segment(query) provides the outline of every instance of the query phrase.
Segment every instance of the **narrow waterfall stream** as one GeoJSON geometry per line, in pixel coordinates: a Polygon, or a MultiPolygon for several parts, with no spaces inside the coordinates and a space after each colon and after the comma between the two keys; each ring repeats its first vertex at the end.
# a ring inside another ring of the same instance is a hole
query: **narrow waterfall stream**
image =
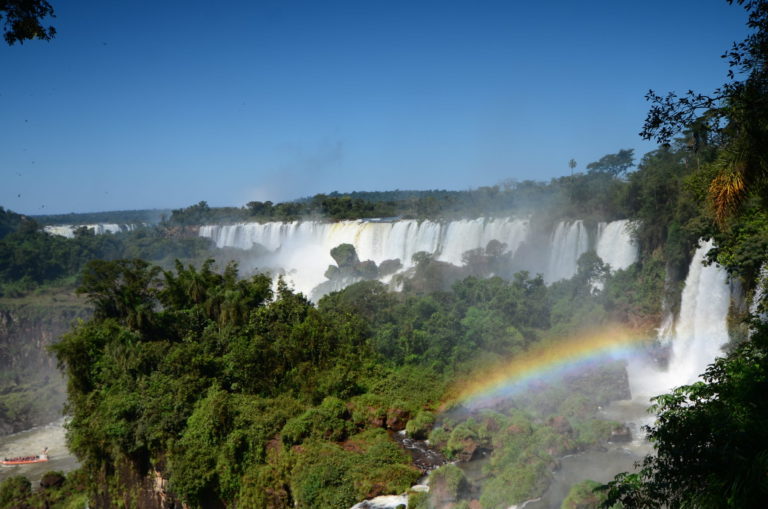
{"type": "MultiPolygon", "coordinates": [[[[630,443],[613,444],[605,451],[589,451],[563,458],[550,486],[541,499],[526,505],[527,509],[559,509],[571,485],[589,479],[600,482],[608,482],[616,473],[634,470],[634,463],[653,450],[644,438],[643,426],[653,424],[654,416],[647,411],[651,397],[668,392],[677,387],[695,382],[713,360],[722,353],[722,347],[728,342],[727,317],[730,301],[730,291],[725,270],[716,265],[703,266],[706,254],[713,246],[712,241],[702,243],[695,253],[690,265],[681,300],[680,312],[671,336],[671,355],[667,369],[661,369],[649,360],[637,358],[631,359],[627,367],[632,399],[614,402],[602,411],[602,415],[607,419],[623,422],[631,429],[633,438],[630,443]]],[[[659,332],[662,340],[666,332],[663,323],[659,332]]]]}

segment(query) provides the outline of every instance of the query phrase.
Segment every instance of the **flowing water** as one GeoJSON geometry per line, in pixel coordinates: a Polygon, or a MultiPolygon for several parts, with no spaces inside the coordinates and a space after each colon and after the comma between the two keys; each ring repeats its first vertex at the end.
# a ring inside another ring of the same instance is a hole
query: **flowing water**
{"type": "Polygon", "coordinates": [[[628,369],[631,388],[634,398],[646,402],[650,397],[667,392],[676,387],[694,382],[705,369],[714,359],[722,354],[722,348],[728,341],[727,317],[730,304],[730,288],[725,270],[716,264],[705,266],[703,262],[706,254],[713,246],[712,240],[701,244],[694,254],[685,283],[681,299],[680,312],[675,324],[671,340],[671,353],[667,369],[662,371],[655,364],[638,359],[630,363],[628,369]]]}
{"type": "Polygon", "coordinates": [[[86,228],[95,234],[117,233],[123,231],[131,231],[135,229],[136,225],[132,224],[117,224],[102,223],[98,224],[74,225],[50,225],[43,227],[44,231],[50,234],[60,236],[67,238],[73,238],[76,229],[82,227],[86,228]]]}
{"type": "Polygon", "coordinates": [[[0,466],[0,481],[8,477],[16,475],[23,475],[30,479],[34,488],[45,473],[51,471],[57,471],[68,472],[79,467],[78,460],[67,450],[65,438],[64,418],[52,423],[13,434],[0,437],[0,458],[36,455],[40,454],[44,448],[48,448],[49,461],[42,463],[12,466],[0,466]]]}
{"type": "Polygon", "coordinates": [[[768,317],[768,303],[763,303],[768,292],[768,263],[761,266],[755,290],[749,309],[750,314],[765,321],[768,317]]]}
{"type": "Polygon", "coordinates": [[[631,226],[631,222],[627,220],[619,220],[608,223],[599,223],[597,233],[596,252],[599,257],[614,270],[626,269],[637,260],[638,253],[637,246],[632,237],[631,226]]]}
{"type": "Polygon", "coordinates": [[[637,260],[637,250],[630,236],[626,220],[598,224],[593,236],[581,220],[558,222],[550,232],[534,232],[529,218],[504,218],[483,218],[442,222],[407,220],[361,220],[330,223],[311,221],[294,222],[246,223],[227,225],[208,225],[200,227],[199,235],[212,240],[218,248],[236,248],[244,251],[243,270],[271,270],[285,274],[295,289],[309,295],[316,286],[325,281],[324,272],[334,263],[329,250],[343,243],[353,244],[360,260],[371,260],[378,264],[386,260],[400,259],[404,271],[413,266],[412,255],[422,251],[431,254],[438,260],[462,266],[462,256],[466,251],[486,247],[492,239],[504,243],[512,261],[511,270],[527,270],[533,274],[542,273],[547,284],[576,275],[578,257],[592,247],[614,269],[626,268],[637,260]],[[519,259],[515,256],[524,245],[536,246],[536,253],[519,259]],[[594,245],[589,242],[594,237],[594,245]]]}
{"type": "Polygon", "coordinates": [[[581,220],[570,222],[560,222],[551,236],[547,268],[544,273],[545,282],[549,284],[564,279],[568,279],[577,273],[577,262],[579,257],[589,249],[589,235],[581,220]]]}
{"type": "Polygon", "coordinates": [[[633,438],[629,444],[611,444],[606,451],[590,451],[563,458],[550,486],[542,498],[527,505],[528,509],[558,509],[571,485],[589,479],[600,482],[610,481],[617,472],[634,470],[634,463],[653,450],[644,438],[643,426],[653,423],[655,417],[647,411],[652,396],[668,392],[677,387],[695,382],[713,360],[722,354],[722,348],[728,341],[727,318],[731,293],[725,270],[716,265],[703,266],[706,253],[713,247],[712,241],[701,243],[695,253],[690,265],[681,299],[680,313],[674,325],[668,317],[659,330],[660,339],[670,341],[671,353],[667,369],[661,369],[652,360],[640,358],[629,360],[628,371],[632,399],[614,402],[601,413],[604,418],[626,423],[631,430],[633,438]]]}
{"type": "MultiPolygon", "coordinates": [[[[331,223],[310,221],[286,223],[253,223],[202,226],[199,235],[213,240],[219,248],[236,248],[251,254],[253,268],[272,268],[281,270],[298,290],[307,294],[325,279],[323,273],[334,262],[329,251],[341,243],[354,244],[360,260],[372,260],[378,264],[386,260],[399,259],[407,270],[415,253],[425,251],[441,261],[461,266],[463,252],[484,247],[492,240],[502,242],[513,261],[518,250],[526,244],[541,247],[533,263],[518,262],[514,269],[542,273],[547,284],[576,275],[578,257],[589,249],[595,249],[599,256],[615,270],[629,267],[637,258],[637,249],[630,236],[628,222],[624,220],[598,224],[592,233],[582,221],[563,221],[554,225],[551,233],[533,232],[528,218],[481,218],[443,222],[406,220],[386,221],[346,221],[331,223]]],[[[65,448],[63,421],[0,438],[0,456],[35,455],[48,446],[51,460],[47,463],[3,468],[0,472],[0,479],[17,474],[27,475],[35,484],[45,472],[52,470],[68,471],[78,467],[77,461],[65,448]]],[[[631,443],[603,453],[583,453],[563,459],[550,492],[538,504],[547,508],[548,497],[561,500],[570,485],[584,476],[599,480],[608,480],[610,473],[626,469],[642,451],[633,452],[631,443]]],[[[678,320],[679,336],[684,337],[680,348],[689,349],[696,347],[695,330],[679,324],[698,319],[712,311],[695,308],[678,320]]],[[[402,494],[378,498],[358,507],[394,507],[405,502],[402,494]]],[[[698,276],[693,298],[722,277],[712,275],[704,267],[698,267],[708,283],[698,276]]],[[[690,373],[698,361],[687,363],[681,351],[679,373],[690,373]]],[[[647,396],[641,403],[634,402],[632,412],[642,411],[647,403],[647,396]]],[[[94,230],[99,233],[115,230],[109,224],[94,230]]],[[[60,234],[69,234],[69,230],[61,229],[60,234]]],[[[636,447],[644,447],[641,440],[636,447]]]]}

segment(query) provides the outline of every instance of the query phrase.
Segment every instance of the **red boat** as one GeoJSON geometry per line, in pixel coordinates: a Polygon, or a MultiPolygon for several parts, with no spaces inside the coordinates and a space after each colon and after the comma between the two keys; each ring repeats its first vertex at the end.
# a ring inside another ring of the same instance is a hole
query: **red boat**
{"type": "Polygon", "coordinates": [[[40,455],[32,456],[27,456],[8,458],[4,458],[0,463],[4,466],[11,466],[28,464],[41,463],[49,461],[47,451],[47,447],[40,455]]]}

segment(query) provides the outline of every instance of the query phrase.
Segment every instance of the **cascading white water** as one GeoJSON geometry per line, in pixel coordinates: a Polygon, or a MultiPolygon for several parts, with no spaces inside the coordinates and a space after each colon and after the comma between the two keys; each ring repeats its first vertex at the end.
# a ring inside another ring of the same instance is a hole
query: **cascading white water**
{"type": "Polygon", "coordinates": [[[43,230],[48,233],[53,235],[62,236],[68,238],[73,238],[75,229],[81,227],[85,227],[90,230],[95,234],[116,233],[123,231],[132,231],[136,225],[130,224],[126,224],[122,225],[116,224],[101,223],[99,224],[73,225],[49,225],[44,227],[43,230]]]}
{"type": "Polygon", "coordinates": [[[573,277],[577,272],[578,267],[577,262],[580,256],[589,249],[589,234],[582,220],[559,222],[551,238],[547,268],[544,274],[546,284],[573,277]]]}
{"type": "Polygon", "coordinates": [[[664,372],[644,364],[630,363],[629,370],[630,385],[634,398],[648,398],[668,391],[676,387],[695,382],[711,362],[722,353],[722,347],[728,342],[727,317],[730,304],[730,288],[727,281],[727,273],[723,268],[715,264],[705,266],[703,262],[707,252],[714,246],[711,240],[700,244],[691,262],[681,299],[680,311],[671,340],[671,353],[668,368],[664,372]]]}
{"type": "Polygon", "coordinates": [[[637,246],[632,237],[630,229],[631,225],[630,221],[626,220],[618,220],[608,223],[602,222],[598,224],[597,239],[595,250],[598,256],[602,259],[604,263],[609,264],[612,270],[620,270],[625,269],[634,263],[637,259],[638,253],[637,246]]]}
{"type": "Polygon", "coordinates": [[[696,382],[709,365],[722,353],[722,348],[728,341],[727,319],[731,293],[726,271],[718,265],[703,265],[706,254],[713,246],[712,240],[700,243],[691,262],[681,297],[680,311],[676,321],[671,314],[666,315],[658,331],[659,341],[670,348],[670,355],[667,367],[663,369],[645,357],[630,358],[627,369],[632,399],[612,402],[603,412],[605,418],[624,422],[632,429],[633,441],[621,446],[639,458],[652,452],[652,447],[646,442],[643,426],[652,424],[656,417],[647,412],[652,397],[669,392],[675,388],[696,382]]]}
{"type": "Polygon", "coordinates": [[[527,237],[529,224],[527,219],[506,218],[490,219],[479,219],[444,222],[406,220],[394,221],[346,221],[327,223],[311,221],[287,223],[244,223],[232,225],[207,225],[200,228],[199,235],[213,240],[217,247],[232,247],[249,250],[259,245],[272,253],[256,261],[263,267],[279,267],[285,270],[296,289],[307,294],[324,280],[324,271],[334,262],[330,255],[331,249],[343,243],[353,244],[360,260],[371,260],[379,264],[386,260],[399,259],[406,268],[412,265],[412,256],[421,251],[435,255],[438,260],[461,266],[461,255],[468,250],[485,247],[492,239],[505,243],[507,252],[514,253],[527,237]]]}
{"type": "MultiPolygon", "coordinates": [[[[399,259],[405,268],[411,267],[413,254],[422,251],[432,254],[439,260],[459,266],[466,251],[486,247],[492,239],[506,244],[506,251],[514,255],[519,247],[537,235],[531,231],[529,219],[509,218],[480,218],[445,222],[407,220],[389,221],[356,220],[331,223],[312,221],[284,223],[279,222],[200,226],[199,235],[211,239],[220,248],[229,247],[252,251],[253,255],[242,265],[244,269],[276,270],[284,272],[296,289],[307,294],[325,280],[324,272],[333,262],[329,251],[343,242],[354,245],[360,260],[371,260],[379,264],[385,260],[399,259]]],[[[528,261],[513,262],[512,270],[528,270],[533,274],[541,272],[547,284],[576,275],[578,258],[589,249],[589,232],[581,220],[559,222],[543,242],[534,243],[543,250],[528,261]]],[[[595,246],[600,256],[615,269],[625,268],[636,260],[637,252],[625,220],[599,224],[595,246]]]]}
{"type": "Polygon", "coordinates": [[[757,280],[756,287],[749,309],[750,314],[756,317],[758,317],[765,321],[768,317],[768,311],[764,307],[761,311],[760,305],[765,298],[768,291],[768,264],[762,264],[757,280]]]}

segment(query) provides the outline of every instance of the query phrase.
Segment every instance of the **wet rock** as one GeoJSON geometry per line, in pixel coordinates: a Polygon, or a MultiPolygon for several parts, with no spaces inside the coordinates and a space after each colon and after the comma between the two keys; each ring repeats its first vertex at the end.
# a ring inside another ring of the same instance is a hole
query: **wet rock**
{"type": "Polygon", "coordinates": [[[611,430],[611,436],[610,440],[613,442],[628,442],[632,440],[632,435],[631,431],[629,427],[625,425],[621,425],[611,430]]]}
{"type": "Polygon", "coordinates": [[[42,478],[40,482],[40,486],[44,489],[57,488],[63,485],[65,481],[65,476],[59,473],[55,472],[47,472],[42,478]]]}
{"type": "Polygon", "coordinates": [[[391,437],[411,455],[414,465],[425,474],[447,463],[446,458],[438,451],[430,447],[426,440],[416,440],[408,437],[403,433],[392,433],[391,437]]]}
{"type": "Polygon", "coordinates": [[[383,261],[379,266],[379,273],[381,277],[386,276],[394,273],[401,269],[403,265],[399,259],[389,259],[383,261]]]}
{"type": "Polygon", "coordinates": [[[461,449],[457,452],[456,456],[460,461],[465,462],[470,461],[474,456],[480,445],[477,441],[471,438],[466,438],[461,441],[461,449]]]}
{"type": "Polygon", "coordinates": [[[571,436],[573,434],[573,430],[569,422],[566,417],[558,415],[550,418],[547,424],[555,430],[558,434],[571,436]]]}
{"type": "Polygon", "coordinates": [[[387,412],[386,419],[387,427],[392,430],[397,431],[403,430],[406,426],[407,422],[410,418],[410,414],[408,411],[398,408],[390,408],[387,412]]]}

